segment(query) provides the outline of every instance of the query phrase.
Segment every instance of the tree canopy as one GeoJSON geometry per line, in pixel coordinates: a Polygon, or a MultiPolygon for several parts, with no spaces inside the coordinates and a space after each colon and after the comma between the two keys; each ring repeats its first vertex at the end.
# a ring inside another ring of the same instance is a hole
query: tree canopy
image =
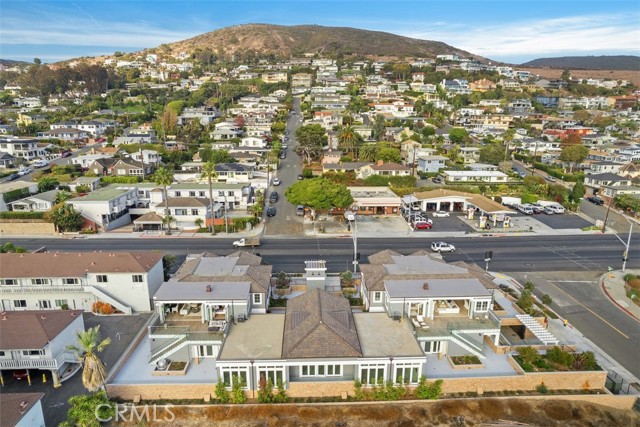
{"type": "Polygon", "coordinates": [[[318,124],[311,125],[302,126],[296,130],[296,137],[297,145],[296,150],[297,154],[301,156],[309,163],[314,159],[318,157],[322,151],[323,147],[327,144],[327,137],[324,128],[318,124]]]}
{"type": "Polygon", "coordinates": [[[315,178],[298,181],[286,190],[285,195],[290,203],[297,205],[301,205],[308,206],[316,210],[328,210],[332,208],[349,208],[353,203],[353,198],[346,186],[324,178],[315,178]]]}
{"type": "Polygon", "coordinates": [[[560,160],[565,162],[569,162],[570,166],[569,174],[572,172],[574,164],[580,163],[585,160],[589,152],[588,146],[580,145],[567,145],[562,148],[560,156],[560,160]]]}
{"type": "Polygon", "coordinates": [[[505,150],[503,146],[496,144],[488,144],[479,149],[479,158],[480,162],[485,163],[497,165],[505,159],[505,150]]]}
{"type": "Polygon", "coordinates": [[[452,128],[449,132],[449,139],[452,143],[459,144],[466,142],[469,136],[467,131],[465,129],[461,128],[452,128]]]}

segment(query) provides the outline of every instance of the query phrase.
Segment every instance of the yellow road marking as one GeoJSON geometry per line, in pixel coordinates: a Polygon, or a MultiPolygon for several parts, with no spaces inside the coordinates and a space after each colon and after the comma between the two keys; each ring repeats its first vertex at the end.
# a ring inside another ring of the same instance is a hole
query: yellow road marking
{"type": "Polygon", "coordinates": [[[627,339],[629,339],[629,337],[601,316],[583,304],[571,295],[566,292],[560,288],[552,282],[548,282],[551,284],[574,301],[599,319],[614,330],[627,339]]]}

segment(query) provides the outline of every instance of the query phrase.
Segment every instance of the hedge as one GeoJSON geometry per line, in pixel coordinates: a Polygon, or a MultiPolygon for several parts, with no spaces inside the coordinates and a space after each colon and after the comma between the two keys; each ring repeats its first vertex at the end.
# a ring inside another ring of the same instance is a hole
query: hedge
{"type": "Polygon", "coordinates": [[[4,193],[3,198],[5,203],[9,203],[29,196],[31,195],[31,193],[28,188],[24,188],[22,189],[18,189],[10,191],[4,193]]]}
{"type": "Polygon", "coordinates": [[[142,178],[133,176],[106,176],[101,178],[101,185],[105,186],[111,184],[135,184],[141,182],[142,178]]]}
{"type": "Polygon", "coordinates": [[[0,219],[44,219],[45,216],[45,212],[33,212],[11,211],[7,211],[3,212],[0,212],[0,219]]]}
{"type": "Polygon", "coordinates": [[[535,168],[543,171],[550,175],[563,180],[567,182],[582,182],[584,179],[584,172],[580,172],[571,174],[567,174],[557,169],[543,163],[539,162],[535,162],[534,165],[535,168]]]}

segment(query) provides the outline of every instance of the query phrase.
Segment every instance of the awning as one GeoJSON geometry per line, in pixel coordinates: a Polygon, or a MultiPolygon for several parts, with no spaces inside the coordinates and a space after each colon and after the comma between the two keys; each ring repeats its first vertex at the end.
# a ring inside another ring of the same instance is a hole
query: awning
{"type": "Polygon", "coordinates": [[[148,224],[162,224],[163,222],[163,218],[154,212],[149,212],[134,220],[133,219],[133,223],[137,225],[148,224]]]}

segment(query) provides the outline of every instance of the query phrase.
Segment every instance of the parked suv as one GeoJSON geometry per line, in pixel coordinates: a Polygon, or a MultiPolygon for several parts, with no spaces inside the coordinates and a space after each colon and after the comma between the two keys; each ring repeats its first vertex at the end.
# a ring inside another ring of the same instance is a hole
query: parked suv
{"type": "Polygon", "coordinates": [[[587,200],[596,205],[604,205],[604,200],[597,196],[591,196],[587,198],[587,200]]]}
{"type": "Polygon", "coordinates": [[[304,216],[304,213],[305,209],[303,205],[298,205],[296,209],[296,215],[300,216],[304,216]]]}

